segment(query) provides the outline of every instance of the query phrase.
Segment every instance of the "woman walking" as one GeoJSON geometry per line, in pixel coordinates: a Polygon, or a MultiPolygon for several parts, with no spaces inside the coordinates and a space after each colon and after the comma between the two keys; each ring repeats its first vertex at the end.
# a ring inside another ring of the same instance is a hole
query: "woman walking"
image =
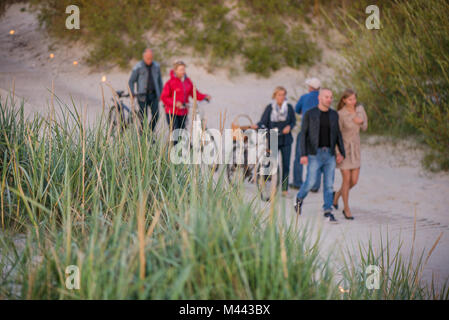
{"type": "MultiPolygon", "coordinates": [[[[161,95],[161,99],[164,104],[165,108],[167,122],[171,130],[180,129],[184,129],[186,124],[186,120],[188,112],[189,97],[193,97],[193,84],[186,74],[186,64],[182,61],[176,61],[173,68],[170,72],[170,78],[164,86],[161,95]]],[[[197,100],[201,101],[205,99],[210,100],[211,97],[196,90],[196,96],[197,100]]]]}
{"type": "Polygon", "coordinates": [[[338,201],[340,196],[343,198],[344,206],[343,214],[347,220],[353,220],[354,218],[349,207],[349,191],[357,184],[359,176],[361,163],[360,142],[360,137],[359,133],[361,128],[364,132],[368,126],[368,119],[363,106],[358,103],[356,93],[350,89],[346,89],[343,94],[338,104],[337,109],[339,116],[339,125],[343,140],[346,156],[344,160],[336,166],[341,170],[342,180],[342,184],[340,190],[334,193],[334,207],[338,210],[338,201]]]}
{"type": "Polygon", "coordinates": [[[288,193],[288,183],[290,160],[291,150],[291,146],[293,139],[291,132],[292,128],[294,127],[296,122],[295,113],[293,107],[287,102],[286,98],[287,90],[283,87],[280,86],[276,87],[272,96],[273,100],[270,104],[267,105],[260,120],[253,128],[256,129],[263,127],[268,129],[268,130],[276,128],[278,129],[278,149],[280,150],[282,157],[282,193],[285,197],[288,193]]]}

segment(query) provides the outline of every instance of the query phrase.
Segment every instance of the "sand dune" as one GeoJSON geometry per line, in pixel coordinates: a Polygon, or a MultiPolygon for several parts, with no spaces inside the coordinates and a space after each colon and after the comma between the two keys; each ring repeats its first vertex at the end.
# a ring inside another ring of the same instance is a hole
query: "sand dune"
{"type": "MultiPolygon", "coordinates": [[[[413,233],[415,212],[416,216],[416,247],[430,249],[439,235],[444,234],[424,270],[424,278],[429,281],[433,274],[441,281],[449,276],[449,175],[445,173],[434,174],[423,171],[420,164],[423,151],[412,142],[404,141],[394,144],[376,137],[364,137],[362,145],[362,166],[359,184],[351,193],[352,210],[356,220],[346,222],[340,212],[336,215],[340,223],[336,225],[329,225],[322,221],[320,210],[322,203],[322,194],[312,194],[305,200],[303,220],[314,221],[323,228],[325,248],[335,252],[344,242],[352,246],[357,241],[367,242],[371,235],[374,243],[379,244],[380,230],[388,230],[390,238],[394,240],[400,238],[404,240],[404,253],[408,254],[413,233]]],[[[102,110],[101,79],[104,75],[115,89],[125,89],[129,73],[117,69],[92,72],[84,63],[82,59],[87,49],[81,46],[65,47],[60,44],[50,51],[49,47],[52,43],[39,28],[36,18],[32,13],[19,11],[23,4],[12,5],[0,21],[0,95],[4,96],[14,86],[15,96],[24,98],[27,115],[35,112],[46,113],[53,80],[56,94],[63,102],[71,104],[71,97],[78,107],[87,107],[88,121],[93,124],[102,110]],[[8,34],[11,29],[16,30],[14,35],[8,34]],[[76,66],[72,61],[79,61],[76,66]],[[50,58],[52,52],[55,58],[50,58]]],[[[218,70],[212,74],[208,73],[199,60],[182,57],[188,64],[188,73],[199,89],[213,96],[212,103],[203,105],[209,127],[218,127],[219,113],[226,114],[226,127],[230,127],[231,120],[238,114],[245,113],[255,120],[260,116],[265,105],[269,102],[273,88],[280,84],[287,88],[289,97],[296,98],[305,91],[304,79],[306,75],[315,75],[325,80],[333,74],[330,65],[332,54],[324,55],[324,62],[305,71],[282,69],[266,79],[244,74],[230,78],[225,70],[218,70]]],[[[290,190],[290,196],[281,200],[287,209],[286,219],[292,218],[294,214],[292,207],[294,192],[290,190]]],[[[161,118],[157,128],[162,133],[166,132],[165,118],[161,118]]],[[[104,85],[106,100],[110,101],[111,93],[109,87],[104,85]]],[[[336,172],[335,189],[340,185],[340,173],[336,172]]],[[[254,186],[248,186],[248,194],[254,194],[254,186]]],[[[364,102],[365,107],[369,108],[369,102],[364,102]]],[[[165,73],[164,82],[169,77],[165,73]]]]}

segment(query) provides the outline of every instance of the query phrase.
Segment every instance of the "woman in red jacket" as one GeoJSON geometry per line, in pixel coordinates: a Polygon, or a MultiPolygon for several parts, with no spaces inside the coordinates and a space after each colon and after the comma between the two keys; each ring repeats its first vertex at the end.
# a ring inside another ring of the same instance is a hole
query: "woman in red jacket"
{"type": "MultiPolygon", "coordinates": [[[[190,79],[186,75],[185,67],[186,67],[185,63],[181,61],[174,62],[173,70],[170,71],[170,80],[167,81],[164,86],[161,95],[161,101],[164,103],[167,121],[172,130],[177,129],[184,129],[185,127],[188,110],[189,97],[193,97],[193,85],[190,79]]],[[[196,96],[199,101],[206,99],[210,101],[211,96],[203,94],[196,90],[196,96]]]]}

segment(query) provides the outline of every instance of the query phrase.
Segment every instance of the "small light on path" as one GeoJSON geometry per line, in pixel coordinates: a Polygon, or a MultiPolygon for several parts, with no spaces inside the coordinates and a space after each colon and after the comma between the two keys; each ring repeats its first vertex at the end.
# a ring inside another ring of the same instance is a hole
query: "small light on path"
{"type": "Polygon", "coordinates": [[[78,61],[74,60],[76,61],[73,61],[73,65],[76,65],[74,66],[78,65],[78,61]]]}
{"type": "Polygon", "coordinates": [[[106,76],[102,76],[101,80],[102,82],[106,82],[106,76]]]}
{"type": "Polygon", "coordinates": [[[349,289],[345,290],[342,286],[339,286],[339,291],[342,293],[348,293],[349,291],[349,289]]]}
{"type": "Polygon", "coordinates": [[[54,58],[54,54],[52,53],[49,55],[50,59],[53,59],[54,58]]]}
{"type": "Polygon", "coordinates": [[[10,30],[9,33],[10,35],[14,35],[15,34],[15,30],[10,30]]]}

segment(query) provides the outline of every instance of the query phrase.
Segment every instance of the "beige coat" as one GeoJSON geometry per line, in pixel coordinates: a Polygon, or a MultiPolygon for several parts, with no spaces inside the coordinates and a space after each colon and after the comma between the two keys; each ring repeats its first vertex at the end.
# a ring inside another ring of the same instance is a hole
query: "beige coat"
{"type": "Polygon", "coordinates": [[[339,164],[337,164],[337,168],[342,169],[353,169],[360,168],[361,164],[360,141],[360,137],[359,133],[361,128],[364,132],[368,126],[368,118],[364,108],[362,105],[358,105],[355,110],[357,112],[352,113],[345,108],[345,107],[338,111],[339,117],[339,126],[342,134],[346,156],[344,160],[339,164]],[[353,120],[355,116],[357,116],[364,120],[361,125],[355,123],[353,120]]]}

